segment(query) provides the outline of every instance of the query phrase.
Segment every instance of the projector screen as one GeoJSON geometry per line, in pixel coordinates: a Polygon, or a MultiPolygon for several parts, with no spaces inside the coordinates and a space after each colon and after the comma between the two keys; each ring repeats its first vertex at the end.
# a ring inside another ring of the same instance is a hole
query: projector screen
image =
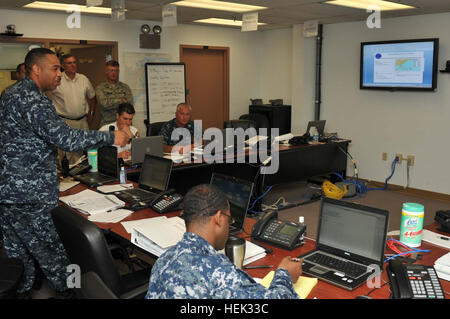
{"type": "Polygon", "coordinates": [[[438,53],[439,39],[435,38],[431,39],[405,40],[394,41],[368,42],[361,43],[360,89],[405,90],[425,90],[434,91],[437,86],[437,75],[438,53]]]}

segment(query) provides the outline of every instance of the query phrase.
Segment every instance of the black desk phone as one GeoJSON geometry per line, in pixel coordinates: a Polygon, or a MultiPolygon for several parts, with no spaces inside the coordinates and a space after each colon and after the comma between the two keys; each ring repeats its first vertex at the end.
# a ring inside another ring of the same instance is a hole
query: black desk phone
{"type": "Polygon", "coordinates": [[[442,288],[434,267],[421,265],[405,265],[399,260],[394,259],[390,261],[387,267],[387,271],[390,282],[393,299],[445,299],[442,288]]]}
{"type": "Polygon", "coordinates": [[[278,221],[278,211],[269,212],[257,222],[255,224],[252,230],[252,238],[259,241],[265,242],[286,250],[292,250],[302,245],[303,243],[303,236],[306,230],[306,226],[287,221],[278,221]]]}
{"type": "Polygon", "coordinates": [[[160,214],[165,213],[172,211],[177,210],[179,205],[182,201],[183,200],[183,196],[182,195],[175,192],[175,189],[170,189],[160,194],[151,202],[150,207],[152,209],[160,214]]]}

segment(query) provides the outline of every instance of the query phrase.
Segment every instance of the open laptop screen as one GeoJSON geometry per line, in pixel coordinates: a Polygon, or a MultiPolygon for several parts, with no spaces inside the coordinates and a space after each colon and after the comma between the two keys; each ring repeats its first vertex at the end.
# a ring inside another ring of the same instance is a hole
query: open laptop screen
{"type": "Polygon", "coordinates": [[[317,245],[324,245],[345,252],[344,254],[349,256],[356,255],[375,261],[378,263],[382,262],[384,253],[388,221],[388,211],[347,202],[324,198],[322,201],[317,240],[317,245]]]}
{"type": "Polygon", "coordinates": [[[153,190],[158,191],[163,191],[167,190],[168,185],[170,177],[172,166],[172,160],[159,157],[148,154],[145,154],[144,162],[143,163],[139,181],[139,187],[151,191],[153,190]]]}
{"type": "Polygon", "coordinates": [[[230,212],[231,216],[235,219],[234,227],[241,229],[243,225],[246,215],[252,193],[253,189],[253,183],[249,181],[239,179],[234,177],[221,174],[217,173],[213,173],[210,184],[215,186],[223,192],[227,198],[230,204],[230,212]]]}
{"type": "Polygon", "coordinates": [[[98,170],[100,173],[114,177],[118,177],[119,172],[119,168],[117,148],[114,146],[106,146],[98,149],[98,170]]]}

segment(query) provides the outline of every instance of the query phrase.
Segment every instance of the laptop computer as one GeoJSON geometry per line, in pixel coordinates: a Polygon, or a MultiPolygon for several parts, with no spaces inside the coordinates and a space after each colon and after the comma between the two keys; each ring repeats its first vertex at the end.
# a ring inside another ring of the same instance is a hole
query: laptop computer
{"type": "Polygon", "coordinates": [[[320,207],[318,230],[315,250],[299,257],[303,258],[303,273],[351,291],[364,283],[377,268],[382,272],[389,216],[389,211],[353,203],[323,197],[320,207]]]}
{"type": "Polygon", "coordinates": [[[312,127],[316,127],[320,138],[324,136],[324,129],[326,121],[327,120],[319,120],[317,121],[309,121],[308,124],[306,132],[310,134],[310,131],[312,127]]]}
{"type": "Polygon", "coordinates": [[[163,136],[150,136],[148,137],[144,137],[136,138],[132,139],[131,144],[131,164],[133,165],[142,164],[144,160],[146,154],[155,155],[153,156],[163,157],[163,136]]]}
{"type": "Polygon", "coordinates": [[[217,173],[213,173],[211,178],[210,185],[214,185],[224,193],[228,200],[230,205],[230,213],[235,222],[230,225],[229,231],[233,234],[240,233],[243,229],[243,227],[254,185],[252,182],[217,173]]]}
{"type": "Polygon", "coordinates": [[[148,154],[146,154],[142,166],[142,170],[140,174],[138,188],[129,189],[114,193],[118,198],[132,205],[140,202],[147,203],[151,201],[160,193],[167,190],[172,168],[172,160],[148,154]]]}
{"type": "Polygon", "coordinates": [[[114,146],[106,146],[98,149],[97,160],[98,172],[90,172],[74,176],[74,179],[81,182],[89,187],[97,187],[109,182],[117,181],[119,174],[119,164],[117,148],[114,146]]]}

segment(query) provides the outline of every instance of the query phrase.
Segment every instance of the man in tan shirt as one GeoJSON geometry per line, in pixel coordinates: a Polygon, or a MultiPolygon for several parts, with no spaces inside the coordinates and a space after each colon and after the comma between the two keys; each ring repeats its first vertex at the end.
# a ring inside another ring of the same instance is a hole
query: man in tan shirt
{"type": "MultiPolygon", "coordinates": [[[[70,126],[79,129],[89,130],[88,122],[92,119],[96,104],[95,91],[88,78],[84,75],[77,72],[77,62],[74,56],[68,54],[61,57],[61,64],[64,70],[61,79],[61,85],[56,88],[51,94],[51,98],[55,106],[57,114],[70,126]]],[[[73,152],[66,154],[70,164],[74,163],[84,154],[81,152],[73,152]]],[[[64,155],[60,153],[60,157],[64,155]]]]}

